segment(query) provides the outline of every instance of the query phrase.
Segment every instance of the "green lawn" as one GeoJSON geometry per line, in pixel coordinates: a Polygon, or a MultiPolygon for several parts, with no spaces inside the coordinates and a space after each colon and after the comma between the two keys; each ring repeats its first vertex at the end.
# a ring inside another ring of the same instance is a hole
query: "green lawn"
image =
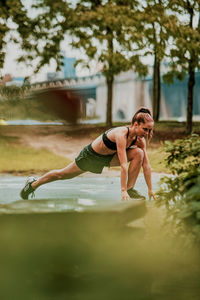
{"type": "MultiPolygon", "coordinates": [[[[46,149],[42,149],[38,150],[27,146],[23,146],[20,142],[18,138],[10,136],[0,136],[0,173],[17,173],[21,174],[30,173],[39,173],[50,170],[62,168],[69,164],[70,160],[61,156],[57,155],[46,149]]],[[[158,147],[150,147],[148,150],[148,155],[152,171],[157,172],[167,172],[167,168],[165,166],[164,159],[166,156],[162,146],[158,144],[158,147]]]]}
{"type": "Polygon", "coordinates": [[[49,151],[45,149],[37,150],[30,147],[21,145],[17,138],[1,136],[0,139],[0,172],[3,173],[9,172],[7,173],[38,173],[52,169],[56,169],[65,167],[70,161],[63,157],[56,155],[49,151]]]}
{"type": "Polygon", "coordinates": [[[158,148],[151,148],[147,150],[149,161],[153,172],[160,172],[169,173],[169,168],[168,170],[165,164],[165,159],[167,156],[167,155],[164,150],[163,146],[159,146],[158,144],[158,148]]]}

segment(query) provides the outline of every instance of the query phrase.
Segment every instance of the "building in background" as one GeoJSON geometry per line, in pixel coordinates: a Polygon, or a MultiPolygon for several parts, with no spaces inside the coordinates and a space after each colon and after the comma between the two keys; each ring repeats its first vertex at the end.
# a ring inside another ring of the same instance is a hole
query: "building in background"
{"type": "Polygon", "coordinates": [[[12,77],[12,75],[10,74],[5,74],[0,82],[0,85],[5,86],[22,86],[24,83],[24,79],[26,78],[22,77],[12,77]]]}
{"type": "MultiPolygon", "coordinates": [[[[152,76],[141,80],[132,70],[127,72],[124,72],[115,77],[113,87],[113,109],[112,113],[113,121],[122,121],[127,122],[131,121],[134,112],[141,106],[152,108],[152,76]]],[[[100,72],[94,75],[82,77],[77,77],[72,67],[72,59],[71,62],[71,68],[67,76],[73,73],[73,76],[63,78],[62,80],[54,79],[55,83],[59,82],[62,87],[70,90],[76,91],[81,100],[81,109],[83,118],[99,117],[98,118],[100,122],[105,122],[106,118],[107,102],[107,87],[105,78],[100,72]]],[[[187,104],[187,83],[188,77],[186,77],[184,81],[175,80],[173,84],[169,85],[161,81],[161,95],[160,116],[160,120],[177,120],[182,121],[186,120],[187,104]]],[[[194,88],[194,103],[193,110],[194,120],[200,120],[200,85],[198,84],[200,81],[200,73],[196,73],[196,84],[194,88]]]]}
{"type": "Polygon", "coordinates": [[[60,71],[56,72],[48,72],[46,77],[47,79],[47,81],[53,81],[61,79],[65,79],[76,78],[76,70],[75,68],[76,58],[70,57],[66,57],[64,54],[63,56],[63,64],[60,71]]]}
{"type": "Polygon", "coordinates": [[[11,75],[12,74],[5,74],[0,82],[1,87],[2,86],[6,86],[9,81],[10,83],[13,79],[11,75]]]}
{"type": "Polygon", "coordinates": [[[19,87],[23,85],[24,83],[24,77],[13,77],[12,80],[6,83],[6,86],[14,86],[12,85],[16,86],[20,86],[19,87]]]}
{"type": "Polygon", "coordinates": [[[76,58],[70,57],[72,58],[66,57],[64,55],[63,59],[62,74],[63,72],[64,78],[75,78],[76,76],[76,70],[75,68],[76,58]]]}
{"type": "MultiPolygon", "coordinates": [[[[115,77],[113,91],[113,107],[112,116],[114,121],[130,121],[134,112],[141,106],[145,106],[152,109],[152,91],[153,81],[151,76],[144,79],[139,79],[133,71],[128,71],[115,77]]],[[[187,113],[187,89],[188,75],[183,81],[175,79],[173,84],[169,85],[165,83],[161,80],[161,92],[160,115],[160,120],[172,120],[185,121],[187,113]]],[[[97,115],[99,115],[101,120],[105,122],[106,114],[107,91],[106,82],[103,77],[97,86],[97,94],[96,101],[97,105],[96,110],[97,115]]],[[[200,72],[195,73],[196,82],[194,89],[193,116],[193,120],[200,121],[200,72]]]]}
{"type": "MultiPolygon", "coordinates": [[[[185,121],[187,113],[187,100],[188,86],[187,88],[188,82],[188,74],[183,81],[176,79],[173,84],[169,85],[161,81],[161,109],[160,113],[161,117],[160,119],[167,120],[172,120],[185,121]]],[[[200,121],[200,73],[196,71],[195,78],[196,83],[194,87],[193,110],[193,120],[200,121]]],[[[152,94],[152,80],[149,84],[149,93],[152,94]]]]}

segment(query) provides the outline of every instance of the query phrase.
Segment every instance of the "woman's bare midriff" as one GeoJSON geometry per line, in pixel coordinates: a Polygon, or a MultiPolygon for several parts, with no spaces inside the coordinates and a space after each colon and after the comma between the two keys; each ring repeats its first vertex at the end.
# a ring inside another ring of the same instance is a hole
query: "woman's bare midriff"
{"type": "MultiPolygon", "coordinates": [[[[104,143],[102,137],[102,135],[101,135],[95,139],[91,144],[94,151],[100,154],[105,155],[109,155],[113,154],[117,152],[116,150],[112,150],[108,148],[107,147],[104,143]]],[[[118,127],[111,130],[107,135],[110,140],[114,142],[115,142],[115,136],[116,132],[122,129],[127,128],[127,127],[122,126],[124,127],[118,127]]],[[[125,132],[126,144],[126,148],[128,148],[131,144],[133,140],[136,137],[132,137],[129,135],[127,139],[127,134],[125,130],[125,132]]]]}
{"type": "Polygon", "coordinates": [[[98,153],[104,155],[111,155],[117,152],[115,151],[117,150],[111,150],[106,147],[102,139],[102,135],[100,136],[93,141],[91,145],[92,145],[93,150],[98,153]]]}

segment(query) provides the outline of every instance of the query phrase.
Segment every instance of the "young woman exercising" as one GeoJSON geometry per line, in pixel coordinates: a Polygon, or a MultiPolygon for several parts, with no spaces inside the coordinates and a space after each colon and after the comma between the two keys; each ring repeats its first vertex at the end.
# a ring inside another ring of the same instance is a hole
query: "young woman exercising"
{"type": "Polygon", "coordinates": [[[33,193],[39,186],[53,181],[73,178],[85,172],[89,171],[93,173],[101,173],[105,166],[110,167],[117,166],[121,166],[121,200],[129,200],[130,198],[145,199],[145,197],[141,195],[135,190],[133,188],[141,168],[143,167],[144,176],[148,189],[149,199],[156,198],[152,190],[151,174],[151,170],[148,159],[146,149],[146,140],[149,142],[152,136],[154,122],[149,109],[144,107],[142,107],[135,113],[129,126],[123,126],[114,128],[107,131],[98,137],[90,144],[85,147],[76,158],[76,159],[65,168],[48,172],[38,179],[33,178],[29,178],[26,183],[20,194],[23,199],[28,199],[29,194],[33,193]]]}

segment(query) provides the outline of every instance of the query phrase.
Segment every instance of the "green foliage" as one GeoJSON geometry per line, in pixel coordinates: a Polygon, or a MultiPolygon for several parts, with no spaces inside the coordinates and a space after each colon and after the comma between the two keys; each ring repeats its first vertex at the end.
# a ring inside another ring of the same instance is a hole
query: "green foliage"
{"type": "Polygon", "coordinates": [[[135,7],[130,3],[126,2],[125,4],[120,3],[118,6],[118,1],[99,1],[95,5],[94,1],[79,1],[79,2],[75,10],[74,23],[71,32],[76,38],[72,44],[75,47],[84,51],[90,60],[95,59],[101,63],[103,73],[107,78],[111,78],[123,71],[129,70],[130,68],[134,67],[136,72],[142,75],[147,75],[147,68],[142,64],[138,55],[133,46],[133,42],[132,38],[134,35],[134,41],[135,45],[141,43],[142,37],[141,30],[139,30],[140,23],[138,22],[137,13],[137,7],[138,3],[135,1],[135,7]],[[132,55],[128,52],[132,50],[132,55]]]}
{"type": "Polygon", "coordinates": [[[141,21],[144,25],[144,37],[147,47],[145,47],[145,55],[153,54],[155,56],[155,52],[159,61],[162,61],[166,54],[166,47],[168,43],[170,36],[171,30],[174,24],[175,18],[167,13],[167,9],[168,1],[164,0],[158,1],[154,0],[150,0],[146,2],[143,8],[141,21]]]}
{"type": "Polygon", "coordinates": [[[3,101],[9,101],[13,102],[18,101],[23,98],[25,97],[26,93],[26,88],[24,87],[12,86],[6,87],[8,86],[0,86],[0,102],[3,101]]]}
{"type": "Polygon", "coordinates": [[[27,110],[26,108],[28,103],[25,99],[25,97],[27,92],[25,88],[26,87],[8,86],[10,87],[4,86],[0,86],[0,118],[2,118],[6,120],[13,119],[26,119],[25,115],[26,115],[25,111],[27,110]]]}
{"type": "Polygon", "coordinates": [[[29,95],[30,91],[28,87],[26,86],[19,87],[15,86],[0,86],[0,118],[2,118],[6,120],[19,120],[30,119],[42,121],[53,121],[57,120],[56,116],[55,116],[47,111],[41,111],[39,103],[33,99],[30,99],[29,95]]]}
{"type": "Polygon", "coordinates": [[[17,43],[21,43],[21,48],[27,50],[31,48],[31,43],[29,39],[31,32],[32,20],[28,17],[28,13],[24,5],[21,0],[14,0],[10,1],[0,1],[0,70],[4,64],[5,55],[6,51],[5,47],[8,40],[17,43]],[[9,31],[9,37],[7,34],[9,31]],[[18,32],[18,35],[15,33],[18,32]]]}
{"type": "Polygon", "coordinates": [[[107,99],[107,113],[106,122],[108,126],[112,126],[112,85],[114,80],[114,76],[123,71],[126,71],[132,69],[141,76],[147,75],[148,69],[141,61],[138,49],[142,49],[143,45],[142,27],[138,19],[138,1],[127,1],[124,3],[114,0],[110,1],[99,1],[95,2],[90,0],[82,1],[78,1],[73,12],[73,18],[69,31],[74,38],[72,42],[72,46],[82,51],[87,57],[84,62],[84,66],[86,67],[90,65],[90,61],[94,59],[101,67],[102,74],[106,77],[106,81],[108,86],[107,99]]]}
{"type": "Polygon", "coordinates": [[[165,150],[168,154],[166,161],[169,168],[174,176],[169,177],[165,177],[161,179],[159,192],[157,193],[159,199],[157,203],[159,206],[164,204],[168,211],[168,221],[173,222],[176,226],[177,233],[183,232],[183,230],[189,231],[196,241],[200,242],[200,154],[200,136],[194,133],[191,137],[181,140],[177,140],[173,143],[169,142],[169,141],[165,143],[165,150]]]}
{"type": "Polygon", "coordinates": [[[193,70],[200,67],[199,63],[199,59],[200,35],[200,21],[198,16],[200,9],[200,1],[189,1],[187,0],[177,1],[169,1],[169,5],[168,5],[170,17],[174,19],[173,26],[169,31],[171,38],[173,38],[173,46],[170,50],[169,72],[164,76],[164,80],[169,83],[172,83],[174,78],[182,80],[189,71],[189,69],[193,70]],[[195,22],[195,18],[197,18],[198,22],[195,22]],[[173,16],[176,15],[176,17],[173,16]]]}
{"type": "Polygon", "coordinates": [[[106,78],[108,85],[108,96],[107,116],[111,123],[112,97],[112,85],[115,74],[132,69],[141,76],[147,76],[148,68],[142,61],[141,56],[154,55],[154,82],[153,95],[154,117],[158,120],[160,92],[160,63],[165,57],[169,58],[168,72],[163,79],[171,84],[174,78],[183,79],[189,72],[188,97],[187,132],[191,133],[192,123],[192,93],[195,82],[194,77],[195,68],[200,68],[199,62],[200,34],[200,23],[199,18],[200,2],[196,0],[150,0],[146,1],[132,0],[94,0],[80,0],[76,1],[62,0],[32,0],[33,17],[29,17],[24,5],[25,1],[17,0],[10,1],[0,1],[0,68],[3,66],[7,33],[18,32],[17,35],[10,34],[12,41],[20,43],[23,53],[18,61],[35,66],[35,74],[42,67],[49,64],[52,59],[57,62],[57,70],[61,69],[62,63],[61,43],[66,42],[65,37],[71,35],[71,45],[85,55],[83,65],[89,68],[91,60],[98,62],[102,72],[106,78]]]}

